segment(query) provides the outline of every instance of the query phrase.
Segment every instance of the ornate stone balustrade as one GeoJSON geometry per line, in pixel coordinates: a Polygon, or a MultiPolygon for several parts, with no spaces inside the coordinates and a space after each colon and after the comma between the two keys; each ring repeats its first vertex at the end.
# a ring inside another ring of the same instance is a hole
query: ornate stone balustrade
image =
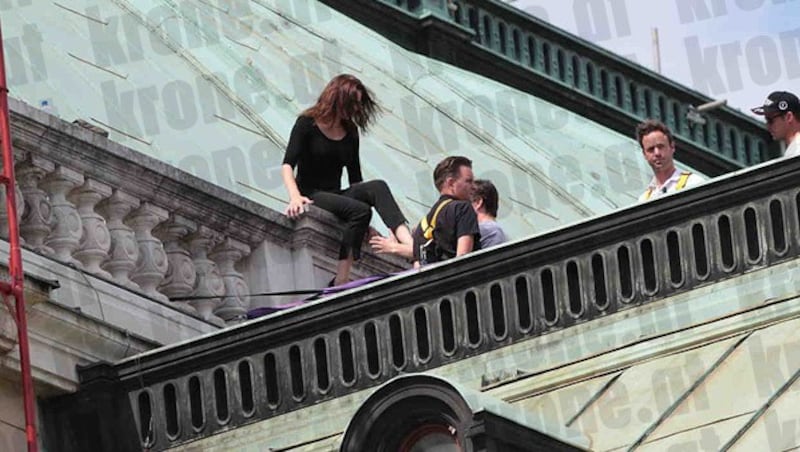
{"type": "MultiPolygon", "coordinates": [[[[242,320],[251,305],[249,281],[270,280],[270,272],[279,272],[281,266],[290,268],[292,273],[302,269],[291,255],[301,248],[306,250],[308,275],[300,275],[302,289],[324,284],[309,277],[321,267],[333,274],[337,236],[337,222],[324,212],[316,211],[296,224],[279,214],[169,166],[116,144],[89,130],[59,120],[12,100],[12,133],[20,198],[21,232],[25,248],[193,315],[219,326],[242,320]],[[266,242],[285,249],[286,253],[274,258],[269,255],[250,260],[251,252],[266,242]]],[[[398,270],[397,263],[367,256],[367,272],[398,270]]],[[[259,290],[271,289],[259,283],[259,290]]],[[[271,303],[262,298],[260,305],[271,303]]]]}
{"type": "Polygon", "coordinates": [[[85,169],[69,167],[69,163],[57,162],[37,154],[42,149],[28,145],[24,137],[15,141],[16,148],[24,149],[17,170],[20,175],[22,197],[26,207],[21,219],[21,230],[29,248],[99,277],[108,279],[156,300],[170,302],[169,296],[216,296],[220,298],[175,302],[179,309],[195,313],[217,325],[225,324],[215,311],[223,310],[225,320],[232,321],[243,318],[249,306],[249,290],[243,274],[234,267],[250,255],[250,247],[224,233],[201,225],[194,234],[180,234],[188,230],[186,225],[181,226],[166,208],[154,204],[153,199],[140,197],[98,180],[99,174],[90,178],[84,176],[85,169]],[[152,232],[158,227],[168,242],[168,252],[162,239],[152,232]],[[224,278],[218,269],[224,267],[224,278]]]}

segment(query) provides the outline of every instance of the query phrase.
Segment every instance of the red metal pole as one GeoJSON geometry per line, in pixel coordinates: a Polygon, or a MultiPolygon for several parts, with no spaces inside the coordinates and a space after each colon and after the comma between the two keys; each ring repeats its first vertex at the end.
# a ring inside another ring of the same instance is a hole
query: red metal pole
{"type": "Polygon", "coordinates": [[[16,197],[16,185],[14,173],[14,163],[10,132],[10,119],[8,109],[8,92],[6,80],[4,54],[2,42],[2,26],[0,26],[0,138],[2,146],[3,176],[2,182],[6,185],[6,210],[8,219],[10,251],[9,262],[9,273],[11,278],[10,291],[15,299],[21,373],[23,388],[24,409],[26,429],[26,439],[29,452],[36,452],[38,448],[35,420],[35,400],[29,352],[29,347],[23,290],[23,275],[17,218],[16,197]]]}

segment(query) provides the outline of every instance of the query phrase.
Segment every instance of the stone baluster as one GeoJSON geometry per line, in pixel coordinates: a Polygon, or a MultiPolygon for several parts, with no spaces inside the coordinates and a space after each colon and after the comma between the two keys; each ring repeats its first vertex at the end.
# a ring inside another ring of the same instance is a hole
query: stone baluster
{"type": "Polygon", "coordinates": [[[111,246],[107,260],[102,264],[102,268],[110,273],[114,281],[133,290],[139,290],[139,286],[130,279],[130,274],[136,266],[139,254],[139,248],[133,230],[123,222],[124,218],[134,209],[139,207],[139,200],[119,190],[113,190],[112,196],[104,200],[98,206],[98,210],[106,219],[111,241],[111,246]]]}
{"type": "Polygon", "coordinates": [[[96,205],[102,200],[109,197],[113,191],[110,186],[88,178],[82,186],[76,189],[70,194],[69,199],[77,205],[77,210],[82,222],[83,231],[78,250],[74,253],[74,257],[82,263],[85,270],[91,273],[111,279],[111,274],[100,267],[103,262],[109,258],[109,251],[111,247],[111,238],[108,226],[105,219],[95,211],[96,205]]]}
{"type": "Polygon", "coordinates": [[[225,293],[225,284],[214,261],[208,258],[209,251],[220,241],[217,233],[204,226],[200,226],[197,231],[190,235],[187,239],[189,243],[196,273],[196,280],[194,289],[191,295],[195,298],[188,302],[198,311],[202,318],[219,325],[224,325],[224,321],[218,317],[214,313],[222,302],[222,297],[225,293]]]}
{"type": "Polygon", "coordinates": [[[162,242],[152,235],[152,231],[158,224],[168,219],[168,212],[164,209],[146,202],[141,204],[139,208],[130,214],[127,219],[127,223],[133,228],[139,251],[139,256],[130,278],[140,286],[142,292],[151,297],[163,301],[168,301],[168,298],[156,290],[164,279],[168,266],[167,257],[162,242]]]}
{"type": "MultiPolygon", "coordinates": [[[[5,185],[0,190],[0,238],[7,239],[9,238],[8,231],[9,226],[8,217],[6,206],[7,199],[5,185]]],[[[16,197],[15,201],[17,209],[16,211],[17,223],[19,225],[21,224],[21,220],[25,209],[25,202],[23,194],[18,184],[15,187],[15,191],[16,197]]],[[[20,236],[20,243],[25,244],[24,239],[20,236]]]]}
{"type": "Polygon", "coordinates": [[[25,212],[20,223],[20,234],[25,240],[28,247],[41,254],[52,255],[54,251],[44,243],[49,235],[52,229],[52,216],[50,200],[46,192],[39,187],[40,182],[48,172],[53,171],[55,165],[51,162],[29,154],[26,159],[18,164],[15,170],[17,179],[25,202],[25,212]]]}
{"type": "Polygon", "coordinates": [[[250,247],[245,244],[230,238],[225,238],[213,251],[209,257],[216,262],[224,284],[225,294],[219,307],[213,312],[228,323],[245,320],[247,311],[250,305],[249,289],[243,275],[235,268],[235,264],[250,254],[250,247]]]}
{"type": "Polygon", "coordinates": [[[71,255],[79,247],[83,230],[81,218],[75,206],[67,198],[68,193],[85,182],[82,174],[63,166],[59,165],[41,181],[41,186],[49,193],[53,219],[53,228],[45,243],[54,250],[54,257],[62,262],[76,265],[80,268],[82,264],[71,255]]]}
{"type": "MultiPolygon", "coordinates": [[[[167,222],[163,223],[153,232],[163,242],[168,262],[168,268],[164,279],[159,287],[159,291],[170,299],[189,296],[192,292],[197,278],[194,263],[191,258],[191,254],[184,246],[183,238],[197,230],[197,224],[179,215],[172,214],[167,222]]],[[[175,306],[188,312],[196,313],[195,309],[187,300],[175,301],[175,306]]]]}

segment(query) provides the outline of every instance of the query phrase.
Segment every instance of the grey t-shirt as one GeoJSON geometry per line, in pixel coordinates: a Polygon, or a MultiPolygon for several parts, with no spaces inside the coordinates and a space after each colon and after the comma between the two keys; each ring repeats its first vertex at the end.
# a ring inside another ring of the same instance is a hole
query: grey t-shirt
{"type": "Polygon", "coordinates": [[[480,236],[481,249],[483,249],[503,243],[507,240],[505,233],[496,221],[489,220],[478,223],[481,237],[480,236]]]}

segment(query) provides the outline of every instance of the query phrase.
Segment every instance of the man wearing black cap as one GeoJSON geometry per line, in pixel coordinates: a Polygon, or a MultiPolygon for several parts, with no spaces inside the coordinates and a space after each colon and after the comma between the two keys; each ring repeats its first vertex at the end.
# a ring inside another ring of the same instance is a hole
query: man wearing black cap
{"type": "Polygon", "coordinates": [[[764,116],[767,124],[768,129],[774,139],[784,141],[786,145],[786,149],[784,153],[784,157],[791,157],[800,155],[800,101],[797,96],[791,93],[783,91],[777,91],[770,94],[764,104],[751,110],[755,114],[764,116]]]}

